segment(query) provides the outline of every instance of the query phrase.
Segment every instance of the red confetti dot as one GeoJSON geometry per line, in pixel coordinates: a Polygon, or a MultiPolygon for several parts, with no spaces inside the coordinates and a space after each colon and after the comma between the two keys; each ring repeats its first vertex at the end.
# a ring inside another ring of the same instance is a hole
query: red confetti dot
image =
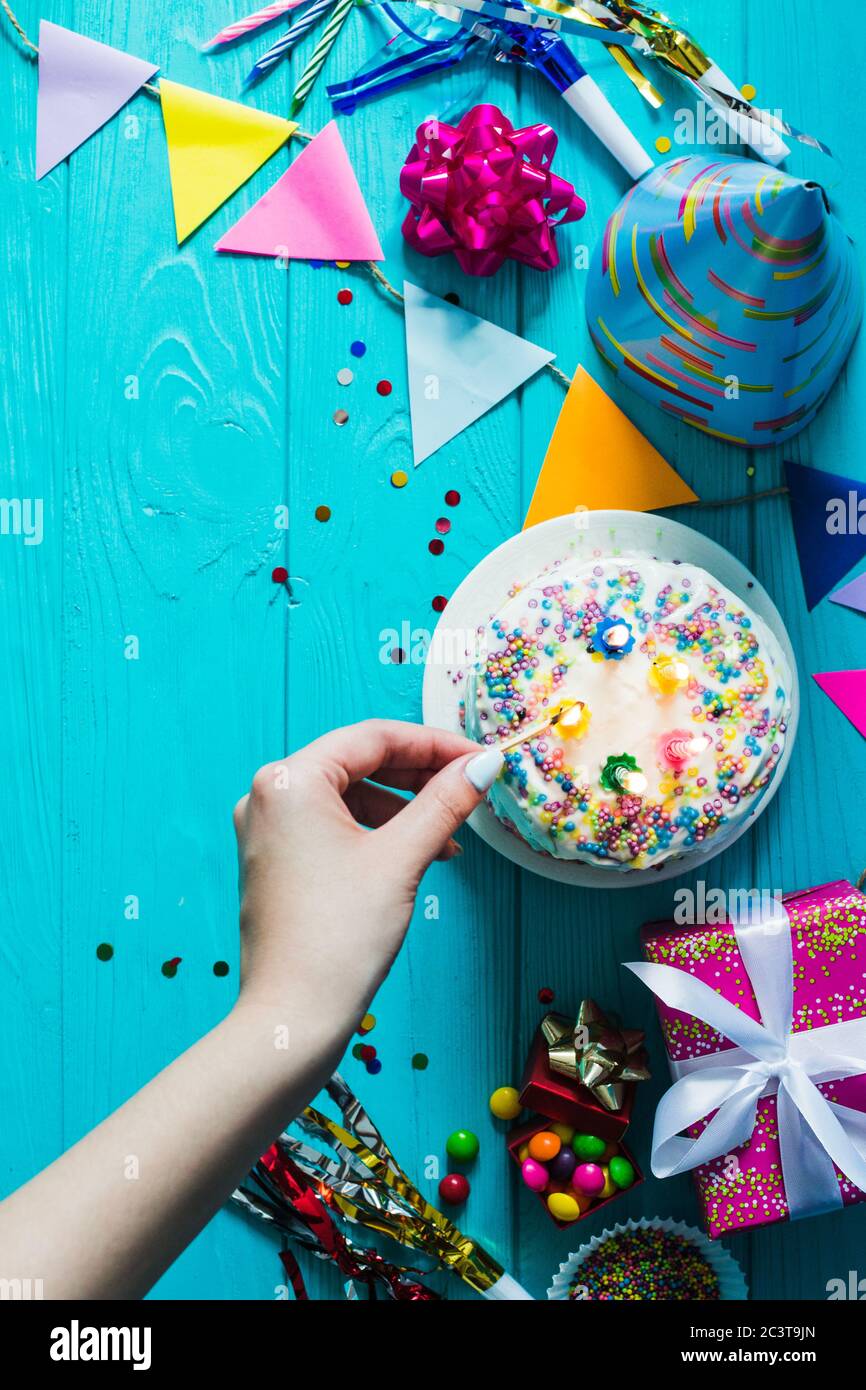
{"type": "Polygon", "coordinates": [[[363,1044],[360,1053],[362,1059],[366,1062],[375,1058],[377,1054],[375,1046],[368,1044],[363,1044]]]}
{"type": "Polygon", "coordinates": [[[447,600],[444,596],[438,595],[432,599],[432,607],[435,612],[443,612],[447,604],[447,600]]]}
{"type": "Polygon", "coordinates": [[[272,582],[279,584],[283,584],[287,582],[288,578],[288,570],[280,565],[272,570],[272,582]]]}
{"type": "Polygon", "coordinates": [[[456,490],[451,490],[447,491],[444,499],[447,505],[453,507],[459,505],[461,498],[460,493],[456,490]]]}
{"type": "Polygon", "coordinates": [[[338,291],[337,298],[339,304],[346,306],[352,303],[353,297],[351,290],[345,288],[338,291]]]}
{"type": "Polygon", "coordinates": [[[376,389],[378,394],[384,397],[390,395],[392,391],[392,384],[386,379],[378,381],[376,389]]]}
{"type": "Polygon", "coordinates": [[[435,538],[430,540],[428,547],[430,553],[437,556],[442,554],[444,550],[444,543],[440,540],[435,538]]]}
{"type": "Polygon", "coordinates": [[[551,1004],[553,1001],[555,996],[553,990],[548,987],[544,987],[538,990],[538,998],[539,1002],[545,1005],[551,1004]]]}
{"type": "Polygon", "coordinates": [[[440,517],[435,524],[435,528],[439,534],[444,535],[448,534],[451,528],[451,521],[444,517],[440,517]]]}

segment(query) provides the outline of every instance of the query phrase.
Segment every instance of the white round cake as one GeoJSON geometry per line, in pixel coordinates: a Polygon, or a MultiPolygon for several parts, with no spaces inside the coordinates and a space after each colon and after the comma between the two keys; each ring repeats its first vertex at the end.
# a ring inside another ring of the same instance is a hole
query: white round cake
{"type": "Polygon", "coordinates": [[[776,637],[746,603],[698,566],[661,561],[647,554],[627,553],[556,564],[525,585],[513,585],[500,609],[479,632],[478,655],[466,677],[465,729],[474,740],[504,748],[505,766],[488,797],[498,818],[536,851],[614,871],[646,870],[705,844],[712,837],[727,838],[754,809],[780,762],[790,713],[791,675],[776,637]]]}

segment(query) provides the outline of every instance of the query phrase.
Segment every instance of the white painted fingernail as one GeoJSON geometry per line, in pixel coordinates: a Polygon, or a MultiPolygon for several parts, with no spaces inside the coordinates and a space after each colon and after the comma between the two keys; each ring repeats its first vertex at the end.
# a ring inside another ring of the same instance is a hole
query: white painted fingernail
{"type": "Polygon", "coordinates": [[[470,760],[464,769],[466,778],[479,793],[486,793],[493,784],[504,766],[504,756],[496,747],[490,747],[470,760]]]}

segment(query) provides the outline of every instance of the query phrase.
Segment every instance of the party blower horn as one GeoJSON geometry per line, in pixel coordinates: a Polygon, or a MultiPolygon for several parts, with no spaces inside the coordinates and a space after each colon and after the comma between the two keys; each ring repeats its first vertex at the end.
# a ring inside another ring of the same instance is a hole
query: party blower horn
{"type": "MultiPolygon", "coordinates": [[[[233,1201],[270,1219],[290,1235],[297,1212],[295,1186],[273,1181],[283,1161],[302,1174],[329,1213],[338,1213],[346,1222],[386,1236],[433,1259],[439,1268],[451,1270],[487,1300],[531,1300],[531,1296],[482,1246],[459,1230],[423,1197],[396,1161],[384,1139],[344,1079],[335,1072],[325,1089],[341,1113],[342,1125],[309,1106],[295,1122],[307,1138],[326,1145],[333,1153],[325,1153],[285,1132],[254,1167],[245,1186],[234,1193],[233,1201]]],[[[400,1271],[401,1281],[409,1271],[400,1271]]]]}

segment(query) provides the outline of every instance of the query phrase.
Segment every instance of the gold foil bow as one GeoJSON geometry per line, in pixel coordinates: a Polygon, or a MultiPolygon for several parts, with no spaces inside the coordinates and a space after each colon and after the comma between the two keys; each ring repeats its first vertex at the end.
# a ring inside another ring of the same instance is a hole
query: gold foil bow
{"type": "Polygon", "coordinates": [[[548,1062],[552,1071],[580,1082],[604,1108],[610,1111],[621,1110],[625,1097],[625,1083],[649,1079],[643,1031],[617,1028],[592,999],[585,999],[580,1006],[576,1021],[555,1013],[547,1014],[540,1025],[548,1050],[548,1062]]]}

